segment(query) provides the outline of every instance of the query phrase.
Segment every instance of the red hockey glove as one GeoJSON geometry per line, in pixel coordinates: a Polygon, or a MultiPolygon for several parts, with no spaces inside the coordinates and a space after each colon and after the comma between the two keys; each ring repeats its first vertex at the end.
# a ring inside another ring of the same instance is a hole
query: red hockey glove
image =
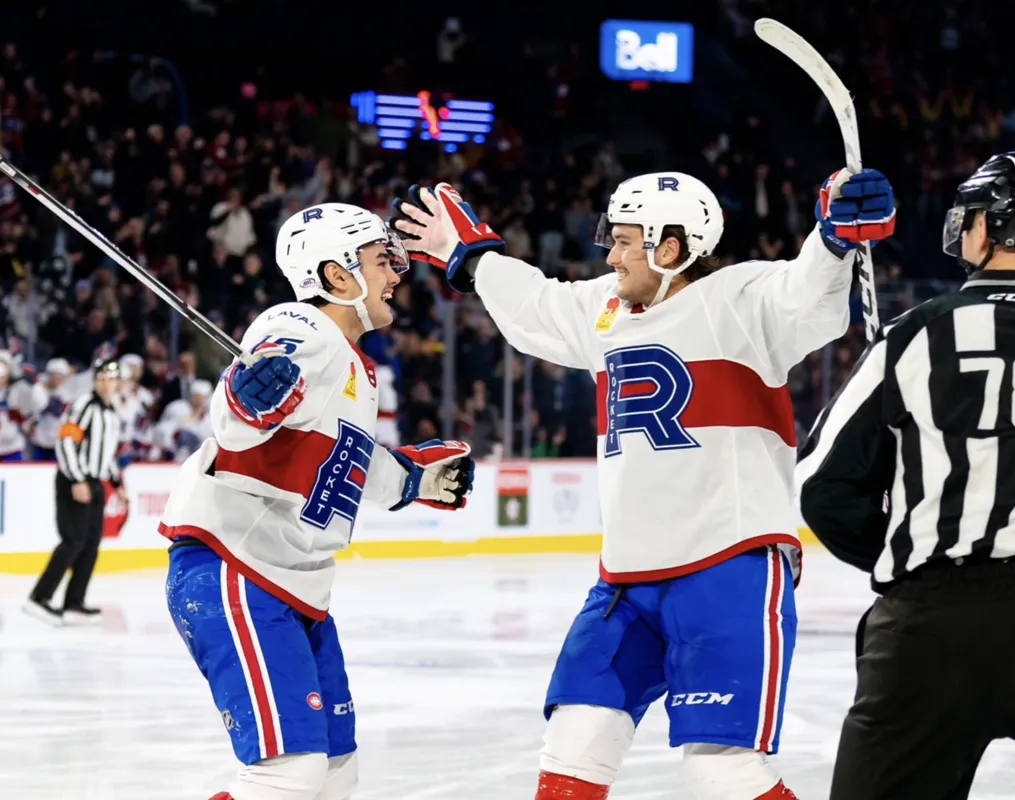
{"type": "Polygon", "coordinates": [[[462,442],[433,439],[420,444],[391,449],[391,453],[407,471],[401,501],[389,510],[398,510],[415,501],[439,510],[456,510],[465,507],[467,502],[466,494],[471,493],[476,465],[470,456],[471,446],[462,442]]]}
{"type": "Polygon", "coordinates": [[[449,283],[456,291],[466,292],[472,290],[473,278],[463,267],[466,261],[490,251],[504,253],[504,242],[487,223],[481,222],[471,207],[450,184],[440,183],[434,188],[414,186],[409,189],[410,201],[394,200],[393,205],[397,215],[389,219],[389,224],[405,241],[407,251],[414,257],[446,270],[449,283]]]}

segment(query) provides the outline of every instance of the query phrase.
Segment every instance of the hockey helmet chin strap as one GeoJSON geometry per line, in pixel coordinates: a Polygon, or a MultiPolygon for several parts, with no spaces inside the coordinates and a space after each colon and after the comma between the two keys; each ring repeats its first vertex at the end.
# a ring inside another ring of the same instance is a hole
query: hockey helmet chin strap
{"type": "MultiPolygon", "coordinates": [[[[365,301],[368,295],[368,290],[366,282],[361,273],[359,266],[351,269],[346,268],[350,275],[355,279],[361,290],[360,294],[356,298],[349,300],[339,298],[322,287],[316,291],[316,295],[333,304],[354,308],[360,322],[364,328],[364,333],[374,330],[375,326],[370,317],[365,301]]],[[[329,283],[324,275],[322,265],[319,269],[322,284],[329,283]]]]}
{"type": "Polygon", "coordinates": [[[656,305],[665,299],[671,284],[674,278],[685,270],[698,259],[698,254],[691,252],[687,260],[683,263],[675,267],[662,267],[655,263],[655,250],[653,247],[653,252],[651,258],[649,258],[649,266],[651,270],[661,275],[661,281],[657,291],[653,299],[645,308],[650,308],[656,305]]]}

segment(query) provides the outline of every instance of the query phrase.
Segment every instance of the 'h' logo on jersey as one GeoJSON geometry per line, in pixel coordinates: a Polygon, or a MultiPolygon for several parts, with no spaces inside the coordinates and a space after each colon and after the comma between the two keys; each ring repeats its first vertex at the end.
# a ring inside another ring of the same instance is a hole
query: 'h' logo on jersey
{"type": "Polygon", "coordinates": [[[335,515],[354,523],[362,496],[371,460],[374,441],[365,431],[343,420],[339,420],[338,435],[332,452],[318,470],[317,478],[300,515],[300,519],[318,528],[326,529],[335,515]]]}

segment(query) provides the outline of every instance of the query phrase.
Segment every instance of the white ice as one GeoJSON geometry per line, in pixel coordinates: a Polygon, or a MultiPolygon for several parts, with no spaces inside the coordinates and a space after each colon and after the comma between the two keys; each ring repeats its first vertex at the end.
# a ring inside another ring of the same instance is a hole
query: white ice
{"type": "MultiPolygon", "coordinates": [[[[333,600],[357,709],[361,770],[360,800],[532,800],[541,738],[543,693],[562,638],[597,574],[594,556],[534,556],[445,560],[347,562],[340,564],[333,600]]],[[[25,577],[0,576],[0,799],[13,800],[204,800],[227,786],[235,766],[228,739],[207,688],[168,619],[159,573],[96,576],[89,600],[107,610],[102,627],[51,630],[18,610],[32,582],[25,577]]],[[[853,643],[855,623],[871,598],[863,575],[837,563],[821,550],[806,554],[804,582],[798,594],[800,625],[778,767],[802,800],[826,799],[841,721],[854,691],[853,643]]],[[[659,704],[647,714],[610,799],[691,798],[680,776],[679,753],[666,747],[666,715],[659,704]]],[[[1008,740],[987,750],[971,797],[981,800],[1014,796],[1015,748],[1008,740]]]]}

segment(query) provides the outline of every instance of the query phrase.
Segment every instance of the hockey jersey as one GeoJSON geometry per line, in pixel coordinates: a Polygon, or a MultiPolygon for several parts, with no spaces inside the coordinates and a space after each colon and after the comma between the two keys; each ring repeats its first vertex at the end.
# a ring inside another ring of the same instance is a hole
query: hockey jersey
{"type": "Polygon", "coordinates": [[[214,436],[210,413],[207,409],[200,413],[195,412],[189,400],[179,399],[169,403],[154,430],[151,438],[155,445],[161,452],[163,457],[173,461],[182,462],[200,448],[205,440],[214,436]]]}
{"type": "Polygon", "coordinates": [[[793,478],[796,450],[794,414],[786,383],[789,370],[809,353],[842,335],[848,327],[852,259],[836,259],[813,231],[795,260],[745,263],[726,267],[689,285],[652,308],[630,307],[616,298],[616,275],[569,283],[547,279],[537,268],[493,252],[480,257],[475,275],[476,290],[507,340],[521,352],[569,367],[588,370],[595,382],[597,398],[599,489],[604,534],[600,573],[607,582],[620,584],[661,580],[705,569],[748,550],[773,543],[784,549],[798,575],[800,547],[797,532],[793,478]]]}
{"type": "Polygon", "coordinates": [[[69,404],[74,398],[68,396],[63,390],[64,384],[52,390],[36,383],[35,389],[38,394],[38,401],[36,405],[36,413],[30,423],[30,441],[33,446],[48,450],[54,450],[57,444],[62,415],[69,404]]]}
{"type": "Polygon", "coordinates": [[[25,428],[38,411],[42,398],[33,383],[26,378],[18,378],[0,390],[0,458],[8,457],[25,451],[26,443],[25,428]]]}
{"type": "Polygon", "coordinates": [[[153,446],[153,434],[151,422],[152,409],[155,404],[155,397],[149,389],[124,380],[115,404],[116,411],[121,423],[121,452],[134,461],[153,460],[159,455],[153,446]]]}
{"type": "Polygon", "coordinates": [[[326,619],[334,570],[334,555],[349,543],[362,499],[390,508],[400,501],[406,471],[385,448],[373,445],[378,399],[373,364],[348,340],[328,316],[309,304],[293,302],[277,305],[262,313],[250,326],[241,344],[247,353],[268,342],[280,346],[300,368],[307,387],[303,401],[279,427],[261,431],[242,421],[228,407],[225,376],[212,395],[211,416],[214,439],[207,440],[181,467],[160,524],[160,532],[171,539],[187,536],[199,539],[251,581],[314,620],[326,619]]]}

